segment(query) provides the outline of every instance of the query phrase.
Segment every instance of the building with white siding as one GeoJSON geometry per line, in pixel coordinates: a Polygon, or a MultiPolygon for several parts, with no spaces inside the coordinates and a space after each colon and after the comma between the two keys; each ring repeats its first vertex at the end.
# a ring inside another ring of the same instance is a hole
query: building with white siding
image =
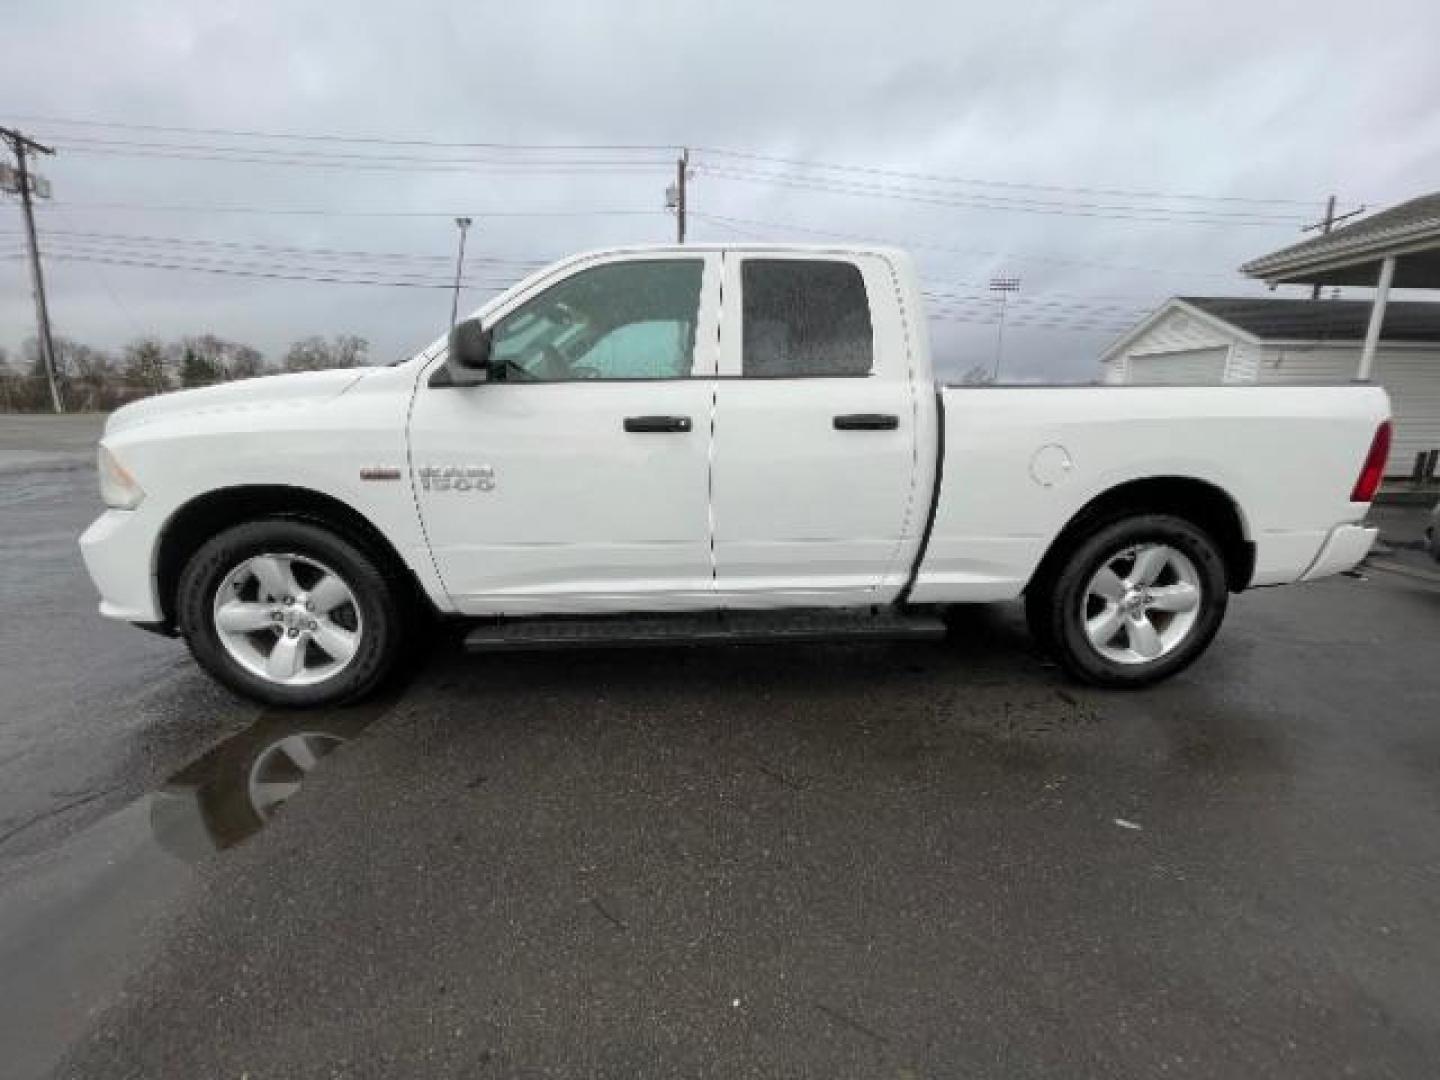
{"type": "MultiPolygon", "coordinates": [[[[1373,309],[1370,301],[1262,298],[1173,297],[1114,344],[1102,357],[1103,382],[1117,383],[1218,384],[1344,383],[1356,378],[1373,309]]],[[[1394,436],[1387,473],[1393,476],[1411,475],[1417,454],[1440,448],[1440,303],[1391,302],[1385,307],[1383,331],[1373,354],[1373,380],[1388,389],[1395,415],[1394,436]]]]}

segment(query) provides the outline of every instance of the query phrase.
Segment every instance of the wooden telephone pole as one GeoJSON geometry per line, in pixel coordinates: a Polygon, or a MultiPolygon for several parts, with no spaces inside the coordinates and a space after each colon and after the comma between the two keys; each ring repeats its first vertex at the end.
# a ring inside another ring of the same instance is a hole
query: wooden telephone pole
{"type": "MultiPolygon", "coordinates": [[[[0,136],[10,147],[16,158],[13,188],[20,195],[24,216],[33,294],[36,306],[38,341],[54,411],[59,414],[64,411],[57,380],[55,358],[33,212],[32,197],[38,186],[41,197],[48,197],[48,185],[40,177],[33,177],[28,168],[27,153],[53,155],[54,150],[35,141],[16,130],[0,127],[0,136]]],[[[2,185],[8,191],[13,185],[7,182],[2,185]]],[[[0,178],[9,182],[9,177],[0,178]]]]}
{"type": "MultiPolygon", "coordinates": [[[[1322,235],[1329,234],[1335,225],[1359,214],[1364,212],[1366,208],[1364,205],[1337,217],[1335,213],[1337,197],[1332,193],[1328,198],[1324,219],[1301,230],[1306,232],[1318,229],[1322,235]]],[[[1320,298],[1322,286],[1317,282],[1312,288],[1312,301],[1320,298]]]]}
{"type": "Polygon", "coordinates": [[[687,178],[689,155],[688,148],[684,148],[676,162],[676,181],[667,193],[667,204],[676,211],[676,235],[677,243],[682,245],[686,242],[687,178]]]}

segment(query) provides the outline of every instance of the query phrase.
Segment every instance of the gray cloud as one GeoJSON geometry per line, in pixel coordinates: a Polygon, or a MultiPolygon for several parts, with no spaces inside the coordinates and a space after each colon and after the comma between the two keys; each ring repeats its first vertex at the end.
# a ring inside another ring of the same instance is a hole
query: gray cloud
{"type": "MultiPolygon", "coordinates": [[[[1313,215],[1331,190],[1348,202],[1392,202],[1431,187],[1440,162],[1440,67],[1433,60],[1440,10],[1427,3],[1371,5],[1195,4],[836,5],[832,3],[423,5],[287,3],[59,2],[7,10],[7,59],[0,86],[9,114],[191,126],[462,141],[682,144],[1022,184],[1310,200],[1313,206],[1209,203],[959,185],[923,187],[943,199],[1014,199],[1313,215]]],[[[210,242],[450,255],[455,236],[448,217],[423,218],[163,213],[83,208],[87,202],[472,213],[479,222],[471,249],[482,256],[535,260],[611,243],[669,241],[674,225],[659,209],[673,167],[663,162],[623,174],[364,171],[101,156],[70,149],[43,165],[58,198],[41,219],[52,251],[64,248],[64,230],[139,234],[210,242]],[[577,212],[564,218],[493,216],[524,210],[577,212]],[[650,210],[652,215],[585,216],[590,209],[650,210]]],[[[804,229],[913,243],[927,281],[943,291],[969,293],[1001,270],[1024,279],[1016,323],[1051,321],[1062,328],[1015,327],[1007,333],[1007,371],[1018,377],[1086,377],[1111,334],[1111,328],[1174,292],[1254,292],[1233,270],[1243,260],[1293,240],[1299,224],[1181,224],[942,205],[725,178],[708,171],[724,161],[702,153],[692,189],[695,239],[812,239],[804,229]],[[771,224],[724,225],[716,217],[771,224]]],[[[357,332],[372,339],[378,359],[410,352],[442,330],[450,299],[439,290],[266,281],[54,260],[49,267],[57,331],[110,347],[148,331],[167,336],[208,331],[252,342],[274,355],[300,335],[357,332]]],[[[932,333],[949,372],[992,359],[994,327],[937,319],[932,333]]],[[[32,328],[24,266],[0,261],[0,343],[15,346],[32,328]]],[[[20,126],[61,143],[76,136],[236,145],[237,138],[155,135],[24,121],[20,126]]],[[[511,271],[476,264],[473,276],[491,282],[511,271]]],[[[18,231],[19,211],[6,205],[0,232],[18,231]]],[[[788,175],[783,166],[747,163],[741,171],[788,175]]],[[[989,319],[984,302],[960,309],[965,318],[989,319]]],[[[443,263],[386,263],[419,274],[443,263]]],[[[849,181],[893,187],[901,182],[857,175],[849,181]]]]}

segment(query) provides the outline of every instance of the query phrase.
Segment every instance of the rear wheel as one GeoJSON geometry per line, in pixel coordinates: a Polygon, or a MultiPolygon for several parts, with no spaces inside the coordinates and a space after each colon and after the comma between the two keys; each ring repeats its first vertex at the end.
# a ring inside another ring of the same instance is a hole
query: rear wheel
{"type": "Polygon", "coordinates": [[[1221,622],[1229,599],[1224,560],[1213,538],[1186,520],[1165,515],[1136,515],[1107,524],[1077,541],[1046,581],[1037,582],[1027,597],[1027,612],[1037,639],[1072,675],[1095,684],[1116,687],[1137,687],[1151,684],[1183,670],[1206,650],[1221,622]]]}
{"type": "Polygon", "coordinates": [[[209,540],[188,563],[180,579],[177,602],[180,627],[196,660],[212,675],[236,691],[267,704],[299,707],[355,701],[375,688],[390,670],[400,651],[402,608],[398,593],[365,550],[339,535],[307,522],[273,518],[237,526],[209,540]]]}

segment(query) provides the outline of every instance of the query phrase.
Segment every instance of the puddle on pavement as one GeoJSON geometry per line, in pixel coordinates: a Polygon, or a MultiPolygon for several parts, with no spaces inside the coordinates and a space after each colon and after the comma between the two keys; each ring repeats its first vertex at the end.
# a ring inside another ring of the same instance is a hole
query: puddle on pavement
{"type": "Polygon", "coordinates": [[[388,701],[345,710],[306,712],[267,713],[242,732],[225,740],[179,771],[150,796],[150,822],[156,841],[168,852],[190,862],[212,851],[230,849],[259,831],[286,802],[300,791],[305,779],[330,755],[389,710],[388,701]]]}
{"type": "Polygon", "coordinates": [[[145,962],[154,927],[184,894],[194,875],[187,863],[244,842],[266,825],[324,760],[388,712],[394,701],[385,700],[346,710],[263,714],[243,731],[218,744],[178,772],[158,790],[103,817],[53,847],[25,854],[0,869],[0,1001],[0,1046],[4,1046],[4,1076],[49,1076],[69,1046],[87,1032],[94,1017],[122,993],[127,976],[145,962]]]}

